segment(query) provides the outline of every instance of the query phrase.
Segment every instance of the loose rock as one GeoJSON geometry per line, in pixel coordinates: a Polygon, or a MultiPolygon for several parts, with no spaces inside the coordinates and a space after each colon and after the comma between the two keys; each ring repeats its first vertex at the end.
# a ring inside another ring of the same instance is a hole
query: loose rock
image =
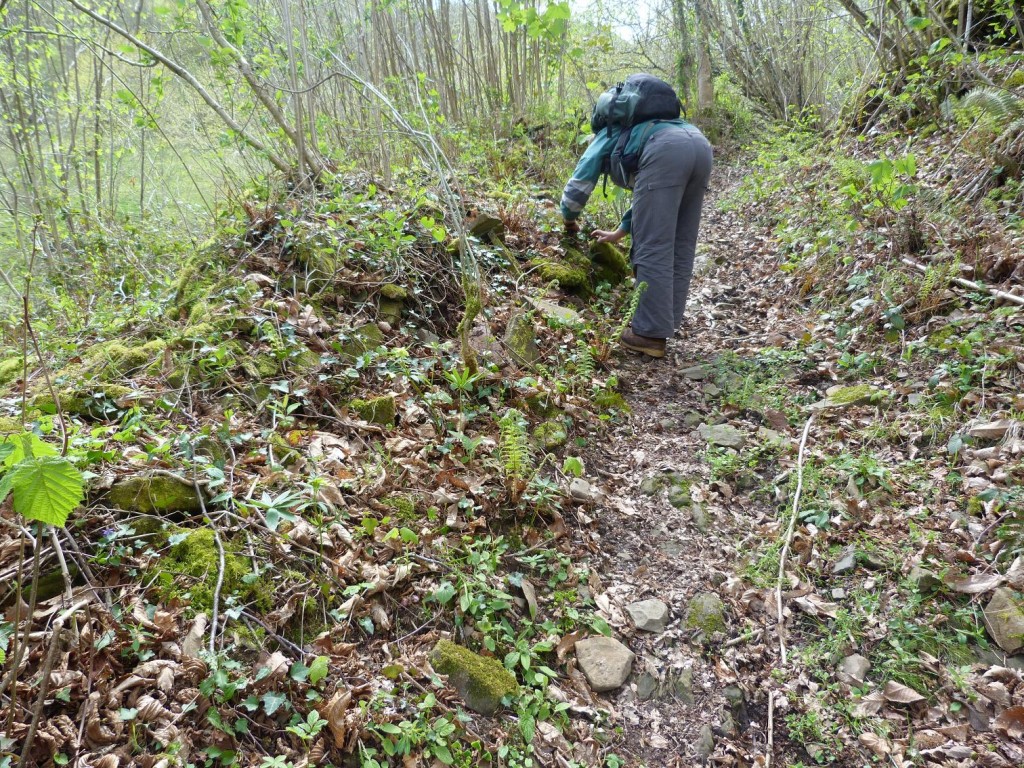
{"type": "Polygon", "coordinates": [[[695,746],[697,758],[701,764],[706,764],[709,758],[714,751],[715,746],[714,741],[714,735],[710,725],[705,724],[701,728],[695,746]]]}
{"type": "Polygon", "coordinates": [[[490,715],[497,711],[503,697],[516,693],[519,688],[517,681],[496,659],[481,656],[448,640],[439,640],[430,657],[431,664],[437,672],[448,675],[449,683],[460,693],[468,708],[485,715],[490,715]]]}
{"type": "Polygon", "coordinates": [[[847,548],[841,554],[839,559],[833,566],[832,571],[834,575],[839,575],[853,571],[856,567],[856,550],[852,548],[847,548]]]}
{"type": "Polygon", "coordinates": [[[656,599],[649,599],[632,603],[626,606],[626,610],[630,615],[638,629],[650,632],[664,632],[669,619],[669,607],[663,602],[656,599]]]}
{"type": "Polygon", "coordinates": [[[845,682],[852,684],[862,685],[871,667],[870,662],[864,657],[858,654],[853,654],[843,659],[839,667],[839,678],[845,682]]]}
{"type": "Polygon", "coordinates": [[[738,449],[742,448],[745,444],[746,438],[743,432],[733,426],[726,424],[720,424],[712,425],[704,424],[699,427],[698,431],[701,437],[710,444],[722,447],[738,449]]]}
{"type": "Polygon", "coordinates": [[[537,363],[540,358],[540,352],[536,340],[532,320],[524,314],[516,314],[509,319],[504,336],[504,343],[514,361],[520,365],[531,366],[537,363]]]}
{"type": "Polygon", "coordinates": [[[726,627],[725,618],[725,609],[722,600],[716,595],[712,593],[699,593],[689,603],[685,624],[688,629],[701,631],[706,635],[710,635],[715,632],[724,631],[726,627]]]}
{"type": "Polygon", "coordinates": [[[575,648],[579,667],[593,690],[599,693],[614,690],[624,684],[630,673],[635,656],[625,645],[612,638],[597,636],[578,641],[575,648]]]}
{"type": "Polygon", "coordinates": [[[1006,652],[1012,654],[1024,648],[1024,600],[1020,594],[1006,588],[998,588],[984,611],[985,624],[996,643],[1006,652]]]}
{"type": "Polygon", "coordinates": [[[117,508],[149,514],[159,512],[175,512],[196,513],[201,511],[202,506],[193,484],[173,476],[160,474],[147,474],[130,477],[117,481],[109,492],[110,503],[117,508]]]}

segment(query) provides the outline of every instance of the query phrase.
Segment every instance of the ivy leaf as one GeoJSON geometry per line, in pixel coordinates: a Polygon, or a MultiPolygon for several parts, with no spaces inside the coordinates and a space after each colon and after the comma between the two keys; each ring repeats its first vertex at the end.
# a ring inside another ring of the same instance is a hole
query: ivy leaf
{"type": "Polygon", "coordinates": [[[84,499],[84,477],[69,461],[61,457],[44,456],[21,461],[10,473],[10,485],[13,490],[15,510],[28,519],[55,526],[63,526],[70,514],[84,499]]]}
{"type": "Polygon", "coordinates": [[[300,661],[296,661],[291,667],[289,673],[290,677],[297,682],[304,682],[309,678],[310,668],[308,667],[300,661]]]}
{"type": "Polygon", "coordinates": [[[272,716],[278,709],[288,701],[286,694],[270,691],[262,695],[262,701],[265,711],[268,716],[272,716]]]}

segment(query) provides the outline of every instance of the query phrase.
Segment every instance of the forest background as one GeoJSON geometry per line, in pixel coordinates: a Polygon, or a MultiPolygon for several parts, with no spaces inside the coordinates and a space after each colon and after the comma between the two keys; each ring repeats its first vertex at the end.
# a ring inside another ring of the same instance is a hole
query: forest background
{"type": "MultiPolygon", "coordinates": [[[[869,637],[900,606],[909,606],[872,659],[891,706],[939,703],[962,716],[966,678],[947,672],[969,642],[988,648],[977,596],[1022,583],[1019,345],[1024,144],[1024,8],[1016,0],[672,0],[643,4],[466,0],[184,1],[0,0],[0,386],[4,386],[0,481],[5,525],[0,560],[6,616],[0,630],[7,711],[0,766],[160,751],[160,760],[274,766],[355,753],[368,767],[414,754],[446,764],[487,759],[530,766],[541,723],[602,734],[579,764],[621,765],[605,715],[548,696],[570,646],[560,639],[612,631],[588,589],[594,570],[569,554],[563,513],[598,498],[584,479],[584,447],[628,412],[609,354],[637,293],[613,285],[629,272],[621,258],[601,272],[562,235],[556,195],[587,141],[590,109],[599,92],[635,71],[649,71],[674,83],[691,118],[715,144],[720,169],[737,162],[744,179],[722,210],[742,206],[772,234],[772,274],[785,280],[793,331],[738,365],[716,419],[773,410],[792,431],[827,378],[860,387],[842,407],[882,407],[882,391],[922,378],[913,404],[883,423],[817,427],[839,456],[814,476],[815,506],[788,521],[798,537],[835,536],[825,557],[839,560],[845,527],[873,499],[904,511],[914,493],[928,494],[926,515],[891,537],[890,571],[910,562],[903,545],[943,551],[952,574],[940,604],[923,603],[921,581],[894,580],[891,604],[864,599],[844,617],[848,634],[869,637]],[[390,642],[447,632],[499,659],[527,691],[514,703],[517,731],[483,738],[410,658],[396,664],[390,642]],[[942,509],[977,515],[973,560],[961,559],[953,524],[934,523],[942,509]],[[525,321],[539,337],[517,347],[518,314],[549,311],[563,297],[581,313],[525,321]],[[160,661],[145,697],[111,685],[111,679],[160,661]],[[514,556],[537,583],[552,618],[535,622],[538,601],[504,565],[514,556]],[[329,662],[374,681],[346,689],[329,662]],[[513,349],[514,380],[493,361],[497,347],[513,349]],[[64,706],[88,726],[84,740],[62,721],[64,706]],[[36,606],[63,599],[69,613],[35,615],[36,606]],[[74,676],[86,656],[103,674],[74,676]],[[161,501],[154,489],[168,479],[175,498],[161,501]],[[196,698],[172,703],[175,685],[196,698]]],[[[846,688],[794,699],[785,748],[820,763],[901,743],[878,710],[851,715],[846,688]]],[[[701,462],[712,492],[760,478],[785,531],[791,474],[772,489],[769,469],[793,459],[782,447],[729,453],[710,446],[701,462]]],[[[766,593],[783,583],[787,550],[769,536],[739,576],[766,593]]],[[[809,658],[826,668],[840,651],[821,648],[839,620],[819,614],[798,623],[809,658]]],[[[598,189],[587,215],[604,224],[624,208],[624,194],[598,189]]],[[[1012,737],[1024,707],[1008,695],[991,705],[1012,737]]],[[[734,641],[770,635],[747,624],[734,641]]]]}

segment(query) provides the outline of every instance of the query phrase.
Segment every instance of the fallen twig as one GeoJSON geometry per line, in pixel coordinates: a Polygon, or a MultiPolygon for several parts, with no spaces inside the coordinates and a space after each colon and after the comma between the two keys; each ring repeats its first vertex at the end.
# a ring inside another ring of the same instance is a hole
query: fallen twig
{"type": "Polygon", "coordinates": [[[776,588],[777,620],[780,647],[781,661],[780,665],[784,667],[787,663],[787,653],[785,639],[782,588],[784,582],[786,565],[789,551],[795,530],[795,526],[799,511],[799,505],[803,482],[803,467],[806,444],[810,428],[814,421],[816,413],[812,413],[806,421],[799,447],[797,471],[797,486],[795,491],[791,516],[785,537],[784,544],[780,557],[779,570],[776,588]]]}
{"type": "MultiPolygon", "coordinates": [[[[1024,307],[1024,296],[1016,295],[975,282],[958,277],[953,277],[952,282],[958,285],[969,289],[988,293],[993,296],[1019,305],[1024,307]]],[[[911,259],[904,257],[901,262],[923,273],[927,273],[927,266],[921,264],[911,259]]]]}

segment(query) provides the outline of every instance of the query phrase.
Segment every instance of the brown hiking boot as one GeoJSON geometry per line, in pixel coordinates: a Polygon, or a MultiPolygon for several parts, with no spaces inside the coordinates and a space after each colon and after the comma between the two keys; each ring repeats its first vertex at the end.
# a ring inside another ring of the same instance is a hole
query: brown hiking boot
{"type": "Polygon", "coordinates": [[[623,333],[620,339],[621,346],[629,350],[656,358],[661,358],[665,357],[666,343],[665,339],[647,337],[638,335],[627,329],[623,333]]]}

